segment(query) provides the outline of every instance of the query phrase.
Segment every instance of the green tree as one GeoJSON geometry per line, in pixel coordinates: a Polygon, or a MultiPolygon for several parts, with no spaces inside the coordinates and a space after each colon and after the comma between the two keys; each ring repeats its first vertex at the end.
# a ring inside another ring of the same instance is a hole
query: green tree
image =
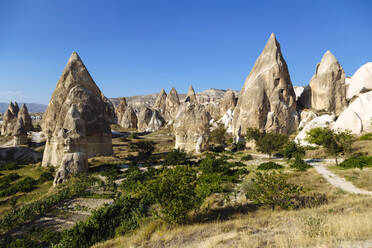
{"type": "Polygon", "coordinates": [[[289,141],[284,147],[283,151],[282,152],[285,158],[290,159],[294,158],[299,159],[303,158],[303,157],[305,154],[305,149],[299,144],[294,141],[289,141]]]}
{"type": "Polygon", "coordinates": [[[257,129],[253,128],[248,128],[246,138],[249,140],[255,140],[256,144],[256,148],[258,151],[269,155],[270,159],[274,152],[280,151],[283,147],[288,141],[288,136],[283,134],[280,134],[272,132],[264,133],[266,132],[261,132],[257,129]]]}
{"type": "Polygon", "coordinates": [[[302,187],[297,185],[293,184],[287,182],[287,176],[281,173],[273,172],[264,173],[258,172],[256,174],[249,183],[244,185],[244,188],[246,192],[246,197],[251,200],[256,204],[265,205],[269,206],[274,210],[276,206],[278,206],[284,209],[290,209],[295,207],[293,200],[300,195],[303,191],[302,187]]]}
{"type": "Polygon", "coordinates": [[[306,141],[319,145],[325,148],[328,154],[329,154],[335,158],[336,165],[338,165],[338,156],[345,153],[350,152],[352,143],[354,139],[350,131],[335,131],[328,128],[313,128],[307,132],[306,141]]]}
{"type": "Polygon", "coordinates": [[[212,131],[210,135],[212,143],[213,142],[222,145],[224,145],[226,141],[226,129],[222,126],[220,126],[218,127],[212,131]]]}
{"type": "Polygon", "coordinates": [[[138,156],[144,159],[148,159],[155,149],[155,143],[152,141],[140,141],[138,142],[130,143],[130,148],[133,152],[134,151],[138,152],[138,156]]]}

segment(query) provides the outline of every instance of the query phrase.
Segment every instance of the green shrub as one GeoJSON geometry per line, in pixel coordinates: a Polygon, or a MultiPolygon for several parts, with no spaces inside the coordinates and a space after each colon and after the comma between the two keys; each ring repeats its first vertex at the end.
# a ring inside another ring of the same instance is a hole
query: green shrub
{"type": "Polygon", "coordinates": [[[305,171],[310,168],[312,168],[312,166],[307,163],[303,160],[297,157],[296,157],[294,161],[290,163],[290,167],[299,171],[305,171]]]}
{"type": "Polygon", "coordinates": [[[38,181],[38,183],[41,184],[45,182],[53,180],[54,178],[53,174],[49,172],[44,172],[39,176],[38,181]]]}
{"type": "Polygon", "coordinates": [[[37,181],[29,177],[27,177],[23,179],[22,180],[11,185],[7,188],[0,191],[0,197],[3,197],[13,195],[17,193],[18,192],[28,192],[32,191],[37,183],[37,181]]]}
{"type": "Polygon", "coordinates": [[[294,205],[293,199],[300,196],[303,191],[302,187],[297,185],[293,184],[287,182],[287,178],[284,174],[273,171],[264,173],[258,172],[256,174],[251,180],[252,181],[244,185],[244,190],[245,190],[247,199],[251,200],[256,204],[264,205],[265,206],[270,206],[274,210],[277,205],[283,209],[291,209],[295,208],[295,203],[294,205]]]}
{"type": "Polygon", "coordinates": [[[0,190],[2,190],[8,188],[11,183],[19,179],[21,177],[16,173],[11,173],[7,175],[0,178],[0,190]]]}
{"type": "Polygon", "coordinates": [[[6,163],[1,163],[0,161],[0,171],[13,170],[19,169],[23,167],[24,166],[18,165],[18,164],[14,162],[6,163]]]}
{"type": "Polygon", "coordinates": [[[274,162],[270,161],[271,162],[265,162],[260,164],[257,168],[259,170],[267,170],[278,169],[282,169],[283,167],[283,166],[274,162]]]}
{"type": "Polygon", "coordinates": [[[297,143],[293,141],[289,141],[284,147],[283,151],[282,152],[284,157],[288,159],[299,157],[302,158],[305,154],[305,149],[297,143]]]}
{"type": "Polygon", "coordinates": [[[253,156],[250,154],[248,154],[244,156],[239,160],[243,161],[246,161],[253,160],[253,156]]]}
{"type": "Polygon", "coordinates": [[[152,141],[141,141],[137,142],[134,142],[129,144],[130,151],[131,150],[137,152],[139,157],[144,159],[148,159],[155,149],[155,143],[152,141]]]}
{"type": "Polygon", "coordinates": [[[196,188],[196,192],[198,196],[202,199],[206,198],[207,197],[213,193],[218,193],[223,191],[222,185],[223,181],[223,179],[219,173],[203,173],[199,176],[196,188]]]}
{"type": "Polygon", "coordinates": [[[221,126],[211,131],[210,135],[211,141],[212,142],[222,145],[224,145],[226,141],[226,129],[222,126],[221,126]]]}
{"type": "Polygon", "coordinates": [[[123,180],[120,185],[121,189],[126,192],[141,193],[140,191],[142,191],[141,187],[142,187],[144,182],[154,178],[157,172],[156,169],[149,167],[146,172],[140,169],[136,166],[132,166],[128,168],[128,170],[123,173],[123,180]]]}
{"type": "Polygon", "coordinates": [[[180,149],[173,149],[173,150],[166,154],[164,162],[165,165],[182,165],[189,164],[188,156],[187,155],[185,151],[180,149]]]}
{"type": "Polygon", "coordinates": [[[372,140],[372,133],[367,133],[359,137],[359,140],[372,140]]]}
{"type": "Polygon", "coordinates": [[[210,145],[209,147],[209,151],[216,153],[221,153],[225,151],[225,149],[223,145],[213,146],[215,145],[210,145]]]}
{"type": "Polygon", "coordinates": [[[107,177],[109,179],[115,180],[119,178],[120,177],[122,173],[120,169],[114,164],[107,164],[109,165],[104,165],[105,169],[101,172],[101,175],[107,177]]]}
{"type": "Polygon", "coordinates": [[[362,169],[365,167],[371,167],[372,165],[372,156],[359,156],[357,157],[352,157],[346,160],[339,164],[339,166],[346,169],[351,168],[358,168],[362,169]]]}

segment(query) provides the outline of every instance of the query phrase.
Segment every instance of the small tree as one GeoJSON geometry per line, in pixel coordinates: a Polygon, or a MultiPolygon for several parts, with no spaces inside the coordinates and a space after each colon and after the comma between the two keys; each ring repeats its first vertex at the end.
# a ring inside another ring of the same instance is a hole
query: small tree
{"type": "Polygon", "coordinates": [[[293,184],[287,182],[287,178],[283,173],[278,173],[274,171],[265,173],[257,172],[254,178],[252,178],[250,182],[244,186],[246,193],[246,197],[251,200],[256,204],[266,205],[271,207],[273,211],[277,205],[281,207],[281,208],[286,209],[295,208],[293,200],[300,195],[303,191],[302,187],[297,185],[293,184]]]}
{"type": "Polygon", "coordinates": [[[303,157],[305,154],[305,149],[299,144],[294,141],[289,141],[285,146],[282,152],[285,158],[290,159],[294,158],[299,159],[303,158],[303,157]]]}
{"type": "Polygon", "coordinates": [[[272,132],[267,133],[261,132],[257,129],[252,128],[248,128],[246,138],[249,140],[255,140],[257,149],[260,152],[262,152],[269,155],[270,159],[274,152],[281,150],[284,145],[288,142],[288,136],[283,134],[279,134],[272,132]]]}
{"type": "Polygon", "coordinates": [[[218,127],[212,131],[210,135],[212,143],[213,142],[222,145],[224,145],[226,141],[226,129],[222,126],[220,126],[218,127]]]}
{"type": "Polygon", "coordinates": [[[155,143],[152,141],[140,141],[138,142],[130,143],[130,148],[133,152],[134,151],[138,152],[138,156],[145,159],[148,159],[155,149],[155,143]]]}
{"type": "Polygon", "coordinates": [[[353,141],[353,137],[349,131],[338,131],[336,132],[327,127],[328,128],[315,128],[308,131],[307,135],[305,140],[311,143],[322,146],[326,149],[327,153],[335,158],[336,165],[338,165],[338,155],[346,153],[351,150],[351,146],[353,141]]]}

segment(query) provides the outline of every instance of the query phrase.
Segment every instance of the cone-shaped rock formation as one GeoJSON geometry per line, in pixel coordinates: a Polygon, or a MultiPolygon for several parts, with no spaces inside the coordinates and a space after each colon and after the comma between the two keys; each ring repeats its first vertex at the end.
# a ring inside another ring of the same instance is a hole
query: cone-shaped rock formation
{"type": "Polygon", "coordinates": [[[277,41],[274,34],[271,35],[264,49],[258,58],[252,70],[248,76],[240,93],[237,105],[234,112],[233,126],[235,135],[245,134],[248,127],[258,128],[262,130],[278,132],[288,134],[296,130],[298,123],[298,119],[296,109],[296,98],[286,63],[282,55],[279,43],[277,41]]]}
{"type": "Polygon", "coordinates": [[[187,95],[185,99],[185,102],[193,103],[197,103],[197,100],[195,92],[193,87],[191,86],[193,85],[190,85],[188,91],[187,95]]]}
{"type": "Polygon", "coordinates": [[[154,109],[159,111],[161,114],[165,114],[166,110],[166,103],[167,95],[164,89],[162,89],[160,93],[157,97],[156,101],[153,107],[154,109]]]}

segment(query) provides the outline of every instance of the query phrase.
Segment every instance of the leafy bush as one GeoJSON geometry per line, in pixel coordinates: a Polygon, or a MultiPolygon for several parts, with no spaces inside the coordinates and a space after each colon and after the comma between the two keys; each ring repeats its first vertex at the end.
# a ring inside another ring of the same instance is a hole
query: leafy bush
{"type": "Polygon", "coordinates": [[[92,215],[85,221],[75,224],[73,228],[63,231],[60,243],[55,247],[62,248],[72,248],[89,247],[98,242],[114,237],[117,228],[124,232],[135,229],[139,224],[139,220],[138,216],[147,212],[148,204],[146,203],[146,199],[140,199],[124,196],[114,201],[114,203],[106,206],[94,211],[92,215]]]}
{"type": "Polygon", "coordinates": [[[284,147],[283,151],[282,152],[284,157],[288,159],[295,158],[297,157],[302,158],[305,154],[305,149],[297,143],[293,141],[289,141],[284,147]]]}
{"type": "Polygon", "coordinates": [[[295,207],[293,199],[299,196],[303,191],[302,187],[297,185],[293,184],[287,182],[287,178],[284,174],[273,171],[264,173],[258,172],[256,174],[249,183],[245,184],[244,189],[246,192],[246,197],[250,200],[257,204],[269,206],[274,210],[277,205],[283,209],[292,209],[295,207]]]}
{"type": "Polygon", "coordinates": [[[372,140],[372,133],[367,133],[359,137],[359,140],[372,140]]]}
{"type": "Polygon", "coordinates": [[[14,170],[22,168],[24,166],[21,166],[14,162],[9,162],[11,163],[0,163],[0,171],[10,170],[14,170]]]}
{"type": "Polygon", "coordinates": [[[165,165],[182,165],[189,164],[189,161],[187,155],[185,151],[180,149],[173,149],[173,150],[166,154],[164,162],[165,165]]]}
{"type": "Polygon", "coordinates": [[[212,142],[222,145],[224,145],[226,141],[226,129],[222,126],[221,126],[211,131],[210,135],[211,141],[212,142]]]}
{"type": "Polygon", "coordinates": [[[16,173],[11,173],[7,175],[0,178],[0,190],[7,188],[8,188],[11,183],[19,179],[21,177],[16,173]]]}
{"type": "Polygon", "coordinates": [[[274,162],[270,161],[271,162],[265,162],[260,164],[257,168],[259,170],[267,170],[278,169],[282,169],[283,167],[283,166],[274,162]]]}
{"type": "Polygon", "coordinates": [[[160,206],[161,208],[161,215],[167,222],[181,224],[186,222],[187,214],[201,205],[202,199],[196,194],[197,178],[196,170],[188,166],[179,166],[172,168],[166,168],[156,179],[151,181],[151,195],[160,206]]]}
{"type": "Polygon", "coordinates": [[[357,157],[352,157],[346,160],[339,164],[339,166],[346,169],[351,168],[358,168],[362,169],[365,167],[371,167],[372,165],[372,156],[359,156],[357,157]]]}
{"type": "Polygon", "coordinates": [[[108,179],[115,180],[119,178],[122,173],[120,169],[114,164],[110,164],[112,165],[104,165],[104,167],[107,167],[102,171],[101,175],[107,177],[108,179]]]}
{"type": "Polygon", "coordinates": [[[49,172],[43,172],[38,179],[38,183],[40,184],[45,182],[53,180],[54,178],[53,174],[49,172]]]}
{"type": "Polygon", "coordinates": [[[141,141],[137,142],[134,142],[129,144],[129,148],[133,151],[139,152],[138,153],[139,157],[143,158],[144,159],[148,159],[155,149],[155,143],[152,141],[141,141]]]}
{"type": "Polygon", "coordinates": [[[299,171],[305,171],[310,168],[312,168],[312,166],[307,163],[303,160],[298,157],[296,157],[294,161],[290,163],[290,167],[299,171]]]}
{"type": "Polygon", "coordinates": [[[215,145],[210,145],[209,147],[209,151],[216,153],[221,153],[225,151],[225,149],[223,145],[213,146],[215,145]]]}
{"type": "Polygon", "coordinates": [[[128,192],[136,192],[140,193],[142,192],[138,192],[142,190],[141,188],[143,183],[148,180],[153,179],[157,172],[155,169],[150,167],[147,171],[143,171],[137,167],[135,166],[130,166],[128,170],[123,173],[123,179],[125,179],[121,182],[120,187],[123,191],[128,192]]]}
{"type": "Polygon", "coordinates": [[[239,160],[243,161],[246,161],[253,160],[253,156],[250,154],[248,154],[244,156],[239,160]]]}
{"type": "Polygon", "coordinates": [[[18,182],[1,191],[0,192],[0,197],[3,197],[13,195],[17,193],[18,192],[28,192],[32,191],[37,183],[37,181],[29,177],[27,177],[18,182]]]}

